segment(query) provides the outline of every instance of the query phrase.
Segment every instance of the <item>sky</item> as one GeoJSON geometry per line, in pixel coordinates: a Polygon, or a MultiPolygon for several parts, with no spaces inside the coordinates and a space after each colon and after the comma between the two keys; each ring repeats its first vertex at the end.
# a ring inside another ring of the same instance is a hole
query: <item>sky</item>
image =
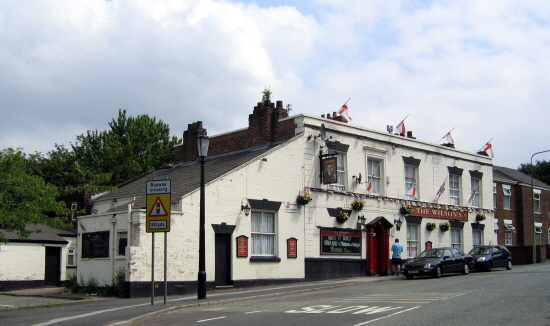
{"type": "MultiPolygon", "coordinates": [[[[550,1],[431,1],[299,0],[295,1],[179,0],[78,0],[35,0],[28,1],[0,1],[0,148],[22,148],[25,153],[47,153],[57,144],[68,146],[89,130],[107,130],[109,122],[124,108],[129,116],[146,114],[168,124],[172,134],[180,137],[190,123],[202,121],[210,136],[249,126],[248,119],[266,86],[272,90],[273,99],[293,106],[290,115],[305,113],[318,116],[338,110],[346,101],[355,126],[385,131],[387,125],[395,126],[405,118],[405,126],[419,140],[436,143],[450,130],[457,149],[477,153],[489,140],[493,146],[494,164],[516,169],[522,163],[529,163],[534,153],[549,150],[550,56],[550,1]]],[[[535,155],[534,160],[550,160],[549,152],[535,155]]]]}

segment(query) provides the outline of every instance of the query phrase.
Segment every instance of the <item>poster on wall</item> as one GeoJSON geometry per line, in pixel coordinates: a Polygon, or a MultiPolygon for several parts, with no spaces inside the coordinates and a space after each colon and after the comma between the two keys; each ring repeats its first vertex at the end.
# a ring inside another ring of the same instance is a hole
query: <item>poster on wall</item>
{"type": "Polygon", "coordinates": [[[336,157],[332,157],[330,158],[326,158],[322,160],[322,166],[323,184],[333,184],[338,182],[337,167],[337,159],[336,157]]]}
{"type": "Polygon", "coordinates": [[[320,238],[321,242],[320,247],[322,255],[361,255],[361,231],[334,230],[332,229],[322,229],[320,238]]]}

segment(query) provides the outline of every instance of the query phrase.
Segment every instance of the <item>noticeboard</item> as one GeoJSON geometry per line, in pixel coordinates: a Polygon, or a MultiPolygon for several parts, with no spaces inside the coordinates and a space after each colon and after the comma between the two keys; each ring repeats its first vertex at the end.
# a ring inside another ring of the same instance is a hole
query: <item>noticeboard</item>
{"type": "Polygon", "coordinates": [[[325,229],[321,231],[321,255],[361,255],[361,231],[354,231],[325,229]]]}

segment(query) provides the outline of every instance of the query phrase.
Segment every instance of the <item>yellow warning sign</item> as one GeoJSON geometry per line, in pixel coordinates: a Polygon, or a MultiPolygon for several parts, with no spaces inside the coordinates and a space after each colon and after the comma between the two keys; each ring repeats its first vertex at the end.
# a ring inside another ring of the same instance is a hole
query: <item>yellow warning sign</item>
{"type": "Polygon", "coordinates": [[[171,199],[170,188],[170,180],[163,180],[161,181],[153,181],[147,183],[146,208],[147,215],[146,216],[146,232],[170,232],[170,203],[171,199]]]}

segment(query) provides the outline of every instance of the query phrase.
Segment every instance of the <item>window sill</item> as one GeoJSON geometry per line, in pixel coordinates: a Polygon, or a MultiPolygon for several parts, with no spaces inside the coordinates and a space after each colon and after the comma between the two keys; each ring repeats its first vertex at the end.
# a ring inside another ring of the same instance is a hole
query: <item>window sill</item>
{"type": "Polygon", "coordinates": [[[251,256],[250,258],[250,262],[280,262],[281,260],[281,259],[277,257],[273,257],[255,256],[251,256]]]}

